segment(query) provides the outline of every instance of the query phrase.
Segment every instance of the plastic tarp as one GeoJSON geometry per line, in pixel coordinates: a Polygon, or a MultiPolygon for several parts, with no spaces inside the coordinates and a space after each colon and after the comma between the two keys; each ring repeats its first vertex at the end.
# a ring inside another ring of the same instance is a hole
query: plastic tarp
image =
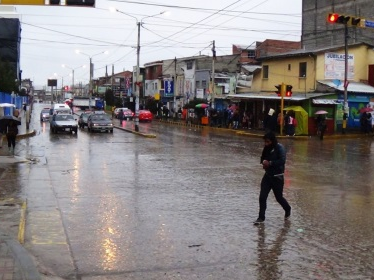
{"type": "Polygon", "coordinates": [[[286,111],[288,111],[293,110],[295,113],[295,117],[297,121],[297,126],[295,129],[295,134],[298,135],[308,135],[308,113],[300,106],[290,106],[283,109],[286,111]]]}

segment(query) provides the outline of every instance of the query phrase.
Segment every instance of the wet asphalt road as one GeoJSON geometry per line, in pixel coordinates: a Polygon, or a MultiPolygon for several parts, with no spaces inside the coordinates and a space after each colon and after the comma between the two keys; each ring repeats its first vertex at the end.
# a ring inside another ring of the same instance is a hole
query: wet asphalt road
{"type": "Polygon", "coordinates": [[[374,194],[374,141],[370,138],[320,141],[316,139],[301,141],[286,139],[281,142],[287,147],[287,168],[284,194],[293,208],[290,222],[283,222],[284,213],[271,193],[268,200],[267,220],[263,226],[253,226],[252,222],[257,218],[259,186],[263,173],[259,160],[263,144],[260,138],[240,137],[227,133],[154,123],[140,124],[140,132],[155,133],[157,138],[146,138],[116,129],[113,133],[89,133],[86,128],[77,135],[65,133],[50,134],[49,123],[39,123],[37,103],[31,125],[38,131],[37,136],[20,141],[20,154],[36,160],[34,164],[18,164],[14,171],[19,177],[19,196],[27,198],[28,208],[25,238],[25,246],[38,260],[43,270],[66,279],[98,280],[145,279],[374,279],[374,194]]]}

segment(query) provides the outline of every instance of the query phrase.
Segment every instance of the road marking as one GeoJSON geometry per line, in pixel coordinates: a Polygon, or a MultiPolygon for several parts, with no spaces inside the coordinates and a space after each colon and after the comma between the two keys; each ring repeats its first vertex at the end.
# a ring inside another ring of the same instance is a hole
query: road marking
{"type": "Polygon", "coordinates": [[[21,208],[21,214],[19,226],[18,236],[18,240],[20,244],[24,244],[24,237],[25,227],[26,215],[27,203],[28,202],[24,201],[21,208]]]}

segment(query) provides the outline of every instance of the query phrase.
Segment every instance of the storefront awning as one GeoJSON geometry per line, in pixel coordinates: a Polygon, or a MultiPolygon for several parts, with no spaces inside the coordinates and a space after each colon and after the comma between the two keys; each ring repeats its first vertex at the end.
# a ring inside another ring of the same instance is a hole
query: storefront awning
{"type": "MultiPolygon", "coordinates": [[[[228,98],[232,100],[239,99],[260,99],[265,100],[263,99],[274,100],[281,100],[281,97],[277,96],[278,95],[274,92],[255,92],[251,93],[231,94],[228,95],[228,98]]],[[[299,101],[305,100],[322,96],[326,96],[326,94],[324,93],[306,93],[308,94],[302,93],[293,93],[291,97],[284,97],[284,100],[299,101]]]]}
{"type": "Polygon", "coordinates": [[[328,99],[314,99],[312,100],[313,104],[318,104],[331,105],[342,104],[342,102],[338,100],[328,99]]]}
{"type": "MultiPolygon", "coordinates": [[[[370,93],[374,94],[374,87],[371,86],[363,83],[357,82],[352,82],[350,80],[347,89],[347,91],[351,92],[364,93],[370,93]]],[[[344,91],[344,81],[336,80],[319,80],[317,82],[335,89],[342,91],[344,91]]]]}

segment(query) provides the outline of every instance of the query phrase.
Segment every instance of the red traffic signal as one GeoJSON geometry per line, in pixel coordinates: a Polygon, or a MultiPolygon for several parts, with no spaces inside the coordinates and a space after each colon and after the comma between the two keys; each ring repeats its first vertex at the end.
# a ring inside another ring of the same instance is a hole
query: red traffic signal
{"type": "Polygon", "coordinates": [[[339,15],[334,13],[332,13],[328,15],[328,22],[332,23],[336,23],[336,22],[338,19],[339,15]]]}
{"type": "Polygon", "coordinates": [[[330,23],[336,23],[343,24],[347,24],[351,18],[350,16],[342,15],[335,13],[329,13],[328,16],[327,21],[330,23]]]}
{"type": "Polygon", "coordinates": [[[64,86],[64,91],[68,91],[69,90],[69,86],[64,86]]]}
{"type": "Polygon", "coordinates": [[[290,85],[286,85],[286,92],[285,96],[287,97],[291,97],[292,95],[292,86],[290,85]]]}

